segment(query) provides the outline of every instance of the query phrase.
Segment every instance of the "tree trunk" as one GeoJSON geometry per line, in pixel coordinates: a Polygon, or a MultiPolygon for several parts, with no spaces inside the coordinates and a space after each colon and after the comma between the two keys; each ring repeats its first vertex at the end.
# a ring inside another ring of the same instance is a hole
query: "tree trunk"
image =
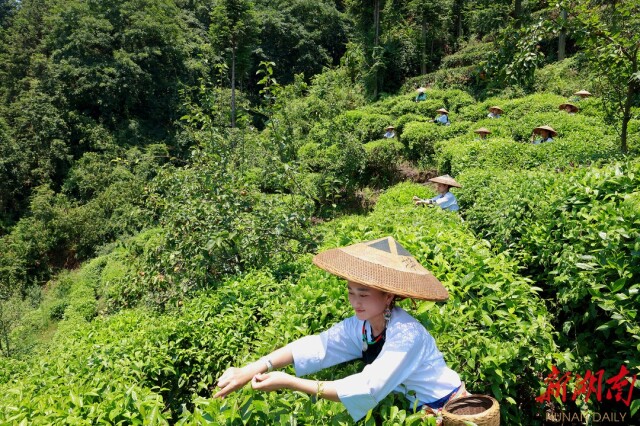
{"type": "MultiPolygon", "coordinates": [[[[563,23],[563,27],[560,32],[558,42],[558,61],[564,60],[566,56],[565,52],[566,44],[566,38],[567,34],[563,23]]],[[[567,18],[567,11],[563,9],[561,12],[561,17],[564,22],[567,18]]]]}
{"type": "MultiPolygon", "coordinates": [[[[374,0],[374,28],[375,32],[374,39],[374,50],[378,47],[379,43],[380,23],[380,0],[374,0]]],[[[378,67],[376,66],[374,78],[373,96],[376,100],[378,93],[378,67]]]]}
{"type": "Polygon", "coordinates": [[[375,31],[374,42],[374,47],[377,47],[379,44],[380,21],[380,0],[375,0],[374,3],[374,27],[375,31]]]}
{"type": "Polygon", "coordinates": [[[231,82],[231,128],[236,128],[236,109],[235,86],[235,76],[236,54],[236,50],[235,45],[232,49],[232,59],[231,82]]]}
{"type": "Polygon", "coordinates": [[[427,45],[426,47],[427,39],[427,27],[428,29],[426,18],[423,18],[422,23],[422,47],[421,70],[421,75],[427,74],[427,45]]]}
{"type": "Polygon", "coordinates": [[[521,25],[522,5],[522,0],[515,0],[514,9],[514,15],[515,25],[518,29],[521,25]]]}
{"type": "Polygon", "coordinates": [[[464,0],[455,0],[454,6],[455,10],[455,42],[456,48],[459,44],[459,41],[463,34],[462,17],[464,5],[464,0]]]}
{"type": "MultiPolygon", "coordinates": [[[[636,90],[636,82],[634,78],[631,78],[627,84],[627,93],[625,102],[624,106],[622,123],[621,128],[621,151],[626,154],[628,150],[627,144],[628,124],[631,118],[631,111],[632,103],[636,90]]],[[[637,71],[637,62],[634,62],[632,67],[634,75],[637,71]]]]}

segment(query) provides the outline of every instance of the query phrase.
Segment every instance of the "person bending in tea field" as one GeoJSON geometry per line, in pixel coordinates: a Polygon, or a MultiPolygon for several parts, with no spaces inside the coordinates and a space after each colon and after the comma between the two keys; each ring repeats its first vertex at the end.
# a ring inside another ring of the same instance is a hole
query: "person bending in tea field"
{"type": "Polygon", "coordinates": [[[439,194],[437,196],[429,199],[422,199],[416,196],[413,197],[414,205],[435,205],[440,206],[443,210],[455,211],[459,210],[456,197],[449,191],[451,187],[461,188],[461,185],[450,176],[448,174],[430,179],[428,181],[436,184],[436,190],[439,194]]]}
{"type": "Polygon", "coordinates": [[[393,138],[396,136],[395,131],[395,127],[393,126],[387,126],[385,129],[386,133],[382,136],[385,138],[393,138]]]}
{"type": "Polygon", "coordinates": [[[574,98],[573,96],[572,100],[578,102],[591,96],[592,96],[592,94],[586,90],[581,90],[575,93],[574,94],[574,98]]]}
{"type": "Polygon", "coordinates": [[[228,368],[216,382],[220,389],[213,398],[223,397],[250,382],[255,390],[270,391],[288,389],[343,403],[354,422],[360,419],[393,391],[402,393],[414,405],[435,414],[451,399],[468,394],[458,374],[447,366],[433,338],[423,325],[400,307],[395,306],[395,301],[404,298],[441,301],[448,299],[448,292],[435,276],[418,263],[413,256],[391,237],[324,251],[313,258],[313,263],[324,270],[347,280],[348,298],[355,314],[318,335],[306,336],[287,345],[254,362],[239,368],[228,368]],[[361,372],[334,381],[323,381],[299,378],[326,368],[359,358],[366,364],[361,372]],[[292,364],[297,377],[279,371],[272,371],[292,364]]]}
{"type": "Polygon", "coordinates": [[[448,117],[448,111],[444,108],[442,108],[435,111],[439,114],[438,115],[432,122],[436,123],[436,124],[448,126],[451,124],[448,117]]]}
{"type": "Polygon", "coordinates": [[[488,135],[492,133],[491,131],[486,128],[482,127],[478,129],[473,132],[479,135],[476,139],[483,140],[487,139],[488,135]]]}
{"type": "Polygon", "coordinates": [[[486,116],[489,118],[500,118],[503,113],[503,111],[500,107],[496,106],[493,106],[488,108],[489,112],[490,111],[488,115],[486,116]]]}
{"type": "Polygon", "coordinates": [[[417,102],[425,101],[427,97],[426,96],[426,88],[424,87],[420,87],[416,89],[417,93],[418,93],[415,98],[414,101],[417,102]]]}
{"type": "Polygon", "coordinates": [[[557,132],[553,128],[549,126],[541,126],[534,128],[531,138],[531,144],[539,144],[553,141],[553,136],[557,136],[557,132]]]}
{"type": "Polygon", "coordinates": [[[579,107],[573,104],[569,103],[564,103],[559,105],[559,109],[568,113],[569,114],[573,115],[579,111],[579,107]]]}

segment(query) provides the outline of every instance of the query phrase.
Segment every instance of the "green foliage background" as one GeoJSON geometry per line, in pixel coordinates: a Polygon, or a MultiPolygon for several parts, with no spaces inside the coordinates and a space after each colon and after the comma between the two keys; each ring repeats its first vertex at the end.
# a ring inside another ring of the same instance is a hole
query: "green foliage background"
{"type": "MultiPolygon", "coordinates": [[[[635,421],[640,404],[636,396],[629,408],[612,400],[534,402],[552,365],[578,374],[605,368],[609,377],[623,365],[635,376],[640,370],[639,280],[640,238],[638,75],[631,58],[598,38],[610,30],[624,49],[629,47],[622,34],[639,34],[636,0],[608,15],[610,6],[578,2],[564,22],[558,10],[535,3],[436,1],[191,1],[0,0],[0,424],[354,424],[343,406],[294,392],[256,393],[247,387],[223,400],[211,400],[217,377],[229,366],[246,363],[301,336],[319,332],[351,314],[342,282],[310,265],[313,252],[391,234],[444,283],[452,297],[445,303],[402,303],[433,334],[446,359],[474,392],[492,394],[500,403],[503,424],[543,424],[547,413],[627,411],[635,421]],[[454,190],[462,208],[459,214],[412,206],[411,197],[434,195],[418,182],[436,174],[451,173],[464,187],[454,190]],[[532,128],[549,124],[559,132],[553,143],[530,145],[532,128]],[[597,95],[577,102],[581,110],[573,116],[557,109],[581,88],[597,95]],[[236,125],[232,126],[230,52],[236,42],[236,125]],[[568,29],[568,59],[556,61],[558,33],[568,29]],[[450,110],[451,126],[436,126],[432,121],[440,107],[450,110]],[[427,86],[427,100],[415,103],[415,86],[427,86]],[[505,109],[499,120],[486,117],[492,104],[505,109]],[[396,139],[380,139],[387,125],[396,126],[396,139]],[[489,138],[481,141],[474,132],[479,126],[491,129],[489,138]],[[377,38],[373,17],[381,12],[377,38]]],[[[420,424],[423,417],[398,396],[389,395],[360,424],[420,424]]],[[[359,371],[357,362],[320,372],[315,377],[329,380],[359,371]]]]}

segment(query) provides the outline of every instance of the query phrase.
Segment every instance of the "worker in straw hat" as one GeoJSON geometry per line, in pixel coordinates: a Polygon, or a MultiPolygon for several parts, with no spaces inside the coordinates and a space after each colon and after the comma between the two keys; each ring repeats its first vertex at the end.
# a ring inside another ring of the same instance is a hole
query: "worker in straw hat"
{"type": "Polygon", "coordinates": [[[385,129],[385,130],[384,138],[394,138],[396,135],[394,129],[395,131],[395,127],[393,126],[387,126],[385,129]]]}
{"type": "Polygon", "coordinates": [[[424,87],[420,87],[416,89],[417,93],[416,97],[415,98],[415,102],[425,101],[426,99],[426,88],[424,87]]]}
{"type": "Polygon", "coordinates": [[[401,392],[419,408],[438,410],[450,399],[465,395],[466,391],[458,374],[447,366],[433,338],[423,325],[395,303],[398,299],[409,298],[444,302],[448,297],[448,292],[436,277],[416,261],[414,257],[392,237],[327,250],[312,258],[315,265],[347,281],[348,299],[355,313],[318,335],[307,336],[295,341],[244,367],[227,369],[218,381],[219,390],[213,397],[223,397],[250,382],[254,389],[265,391],[288,389],[343,403],[355,422],[362,418],[392,391],[401,392]],[[361,372],[336,380],[311,380],[299,378],[332,366],[355,359],[362,359],[366,365],[361,372]],[[296,376],[275,370],[293,364],[296,376]]]}
{"type": "Polygon", "coordinates": [[[557,136],[557,133],[552,127],[544,125],[546,126],[541,126],[534,128],[531,138],[531,143],[535,144],[539,144],[547,142],[552,142],[554,136],[557,136]]]}
{"type": "Polygon", "coordinates": [[[564,103],[559,105],[559,109],[567,112],[568,113],[573,115],[574,114],[579,111],[579,107],[571,103],[564,103]]]}
{"type": "Polygon", "coordinates": [[[574,99],[579,101],[579,100],[588,98],[588,97],[592,96],[592,94],[586,90],[581,90],[579,91],[574,93],[574,99]]]}
{"type": "Polygon", "coordinates": [[[459,208],[456,197],[449,191],[451,187],[461,188],[461,185],[448,175],[444,175],[429,179],[429,182],[435,183],[438,195],[429,199],[422,199],[416,196],[413,197],[414,205],[436,205],[441,207],[442,209],[452,211],[458,211],[459,208]]]}
{"type": "Polygon", "coordinates": [[[435,123],[441,125],[450,125],[450,120],[449,122],[448,113],[449,113],[445,108],[441,108],[435,111],[439,114],[438,115],[433,121],[435,123]]]}
{"type": "Polygon", "coordinates": [[[490,111],[488,115],[486,116],[489,118],[500,118],[500,117],[503,113],[503,111],[500,107],[496,106],[492,106],[487,109],[490,111]]]}
{"type": "Polygon", "coordinates": [[[486,139],[488,135],[492,133],[491,131],[483,127],[480,128],[474,131],[475,133],[479,135],[479,139],[486,139]]]}

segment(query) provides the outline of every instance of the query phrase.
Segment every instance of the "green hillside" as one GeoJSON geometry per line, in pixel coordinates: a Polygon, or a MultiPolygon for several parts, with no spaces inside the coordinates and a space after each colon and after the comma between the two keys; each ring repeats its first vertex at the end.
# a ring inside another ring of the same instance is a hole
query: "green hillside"
{"type": "MultiPolygon", "coordinates": [[[[247,386],[223,399],[214,399],[217,379],[228,367],[244,365],[300,337],[320,332],[352,314],[344,282],[312,265],[312,255],[323,250],[391,235],[444,284],[451,297],[445,302],[399,302],[432,333],[447,362],[472,392],[491,395],[500,402],[502,425],[539,425],[560,413],[579,413],[592,419],[604,413],[624,414],[629,425],[640,420],[640,279],[640,72],[637,68],[640,3],[524,5],[447,2],[265,1],[163,1],[0,0],[0,425],[87,424],[354,425],[343,405],[296,392],[257,392],[247,386]],[[427,178],[450,173],[463,187],[453,190],[462,209],[456,213],[413,205],[412,196],[433,197],[427,178]],[[572,375],[564,401],[558,394],[541,403],[553,367],[572,375]],[[531,144],[532,129],[544,125],[556,130],[553,142],[531,144]],[[589,395],[585,375],[602,371],[602,388],[589,395]],[[451,126],[432,122],[439,108],[448,109],[451,126]],[[575,115],[558,109],[569,100],[580,108],[575,115]],[[488,108],[497,104],[504,111],[500,118],[488,118],[488,108]],[[426,100],[416,102],[416,86],[426,86],[426,100]],[[575,100],[575,91],[588,89],[594,96],[575,100]],[[382,138],[388,125],[395,126],[395,139],[382,138]],[[491,132],[486,140],[474,132],[482,126],[491,132]]],[[[358,425],[432,425],[399,395],[388,395],[358,425]]],[[[362,370],[361,360],[313,374],[317,380],[334,380],[362,370]]]]}

